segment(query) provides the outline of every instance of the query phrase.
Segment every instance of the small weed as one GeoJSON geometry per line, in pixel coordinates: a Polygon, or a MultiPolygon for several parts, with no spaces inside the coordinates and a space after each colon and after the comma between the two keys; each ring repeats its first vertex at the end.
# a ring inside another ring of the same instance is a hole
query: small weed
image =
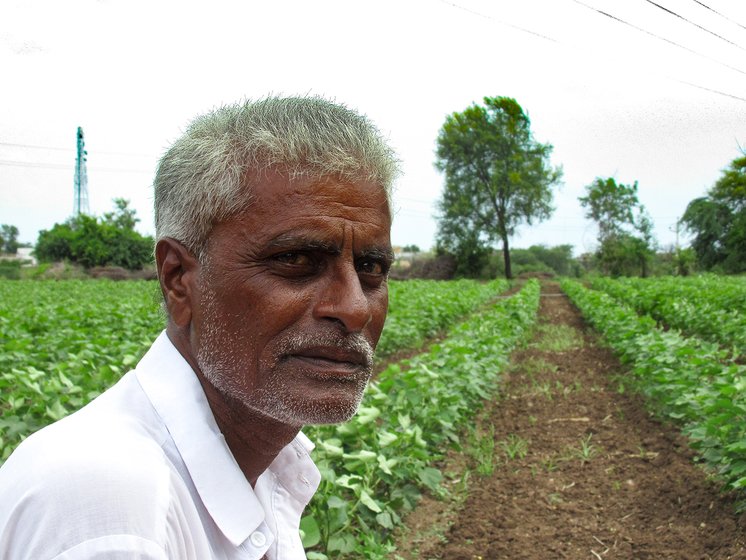
{"type": "Polygon", "coordinates": [[[598,448],[590,442],[591,441],[593,434],[589,434],[586,438],[581,439],[580,446],[575,452],[576,457],[580,459],[583,464],[589,461],[598,454],[598,448]]]}
{"type": "Polygon", "coordinates": [[[547,472],[553,472],[558,468],[557,461],[556,457],[551,456],[546,459],[542,461],[542,465],[547,472]]]}
{"type": "Polygon", "coordinates": [[[506,439],[499,442],[500,447],[502,448],[507,458],[511,460],[518,458],[523,459],[528,452],[528,441],[515,434],[510,434],[506,439]]]}
{"type": "Polygon", "coordinates": [[[560,493],[550,493],[547,497],[547,502],[551,505],[553,505],[558,504],[563,502],[563,500],[560,493]]]}
{"type": "Polygon", "coordinates": [[[524,374],[529,377],[532,377],[539,373],[546,373],[544,372],[554,373],[558,370],[558,366],[545,360],[542,358],[531,358],[522,364],[522,370],[524,374]]]}
{"type": "Polygon", "coordinates": [[[481,436],[475,431],[469,435],[469,453],[474,459],[477,465],[476,472],[483,476],[489,476],[494,472],[495,464],[494,452],[495,448],[494,426],[490,425],[487,434],[481,436]]]}
{"type": "Polygon", "coordinates": [[[535,392],[536,393],[545,397],[549,400],[553,400],[553,392],[551,383],[547,382],[541,383],[533,382],[532,386],[535,392]]]}
{"type": "Polygon", "coordinates": [[[563,385],[558,379],[555,383],[556,391],[564,397],[568,397],[573,391],[579,391],[577,382],[572,385],[563,385]]]}

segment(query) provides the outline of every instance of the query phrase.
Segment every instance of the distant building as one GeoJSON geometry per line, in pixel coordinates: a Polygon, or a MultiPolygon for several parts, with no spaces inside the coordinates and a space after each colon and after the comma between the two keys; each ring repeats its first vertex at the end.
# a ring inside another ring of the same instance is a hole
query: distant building
{"type": "Polygon", "coordinates": [[[22,266],[34,266],[38,264],[36,258],[32,255],[33,247],[19,247],[16,254],[0,254],[0,260],[6,260],[11,261],[15,260],[22,261],[22,266]]]}

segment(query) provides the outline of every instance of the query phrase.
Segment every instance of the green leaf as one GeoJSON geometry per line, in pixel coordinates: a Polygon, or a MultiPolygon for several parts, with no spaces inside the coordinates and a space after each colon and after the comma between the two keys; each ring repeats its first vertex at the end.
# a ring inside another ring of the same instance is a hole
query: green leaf
{"type": "Polygon", "coordinates": [[[348,554],[354,550],[356,543],[354,536],[349,534],[335,534],[330,537],[327,546],[329,552],[337,552],[341,554],[348,554]]]}
{"type": "Polygon", "coordinates": [[[378,442],[381,447],[385,447],[395,442],[399,437],[394,433],[386,431],[378,432],[378,442]]]}
{"type": "Polygon", "coordinates": [[[348,506],[348,502],[337,496],[330,496],[326,501],[327,506],[330,508],[345,508],[348,506]]]}
{"type": "Polygon", "coordinates": [[[381,513],[382,509],[378,503],[364,490],[362,490],[360,496],[360,500],[362,504],[363,504],[371,510],[376,513],[381,513]]]}
{"type": "Polygon", "coordinates": [[[380,416],[381,412],[379,408],[373,407],[362,407],[362,405],[359,409],[355,419],[358,424],[363,425],[367,424],[373,421],[380,416]]]}
{"type": "Polygon", "coordinates": [[[320,530],[318,524],[313,516],[314,515],[306,515],[301,519],[300,524],[301,538],[304,548],[309,548],[315,546],[320,542],[321,538],[320,530]]]}
{"type": "Polygon", "coordinates": [[[336,483],[338,485],[355,490],[355,489],[359,488],[363,479],[360,475],[342,475],[337,478],[336,483]]]}
{"type": "Polygon", "coordinates": [[[369,462],[376,458],[377,454],[374,452],[367,450],[361,450],[356,452],[343,454],[344,459],[359,460],[366,462],[369,462]]]}
{"type": "Polygon", "coordinates": [[[376,520],[378,524],[387,529],[393,529],[394,527],[393,521],[390,512],[383,512],[376,515],[376,520]]]}
{"type": "Polygon", "coordinates": [[[442,473],[437,469],[431,467],[427,467],[418,471],[417,475],[419,480],[427,487],[432,490],[438,490],[442,481],[443,477],[442,473]]]}

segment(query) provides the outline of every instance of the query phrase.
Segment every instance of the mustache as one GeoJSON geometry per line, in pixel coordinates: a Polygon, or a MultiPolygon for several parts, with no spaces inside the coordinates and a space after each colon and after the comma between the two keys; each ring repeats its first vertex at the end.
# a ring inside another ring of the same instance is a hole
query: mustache
{"type": "Polygon", "coordinates": [[[319,348],[333,348],[359,356],[365,367],[369,368],[373,366],[374,346],[361,333],[345,334],[332,331],[325,331],[317,333],[294,333],[285,337],[280,341],[276,355],[278,360],[285,356],[319,348]]]}

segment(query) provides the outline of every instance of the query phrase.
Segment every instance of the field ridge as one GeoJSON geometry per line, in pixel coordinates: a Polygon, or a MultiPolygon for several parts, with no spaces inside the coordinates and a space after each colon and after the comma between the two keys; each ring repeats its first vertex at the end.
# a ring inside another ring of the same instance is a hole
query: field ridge
{"type": "MultiPolygon", "coordinates": [[[[695,464],[687,442],[675,427],[660,422],[649,412],[641,398],[618,389],[625,369],[584,323],[578,311],[563,297],[543,297],[535,337],[529,345],[513,354],[511,367],[500,388],[500,396],[488,405],[476,430],[484,436],[494,434],[494,472],[483,477],[476,473],[486,456],[472,452],[466,466],[470,476],[464,477],[462,453],[443,467],[451,488],[451,502],[427,498],[406,521],[407,528],[398,541],[399,558],[441,558],[450,560],[567,558],[572,559],[746,559],[746,520],[735,511],[735,497],[720,493],[717,485],[695,464]],[[468,490],[460,497],[458,492],[464,479],[468,477],[468,490]]],[[[544,284],[543,295],[559,293],[555,284],[544,284]]]]}

